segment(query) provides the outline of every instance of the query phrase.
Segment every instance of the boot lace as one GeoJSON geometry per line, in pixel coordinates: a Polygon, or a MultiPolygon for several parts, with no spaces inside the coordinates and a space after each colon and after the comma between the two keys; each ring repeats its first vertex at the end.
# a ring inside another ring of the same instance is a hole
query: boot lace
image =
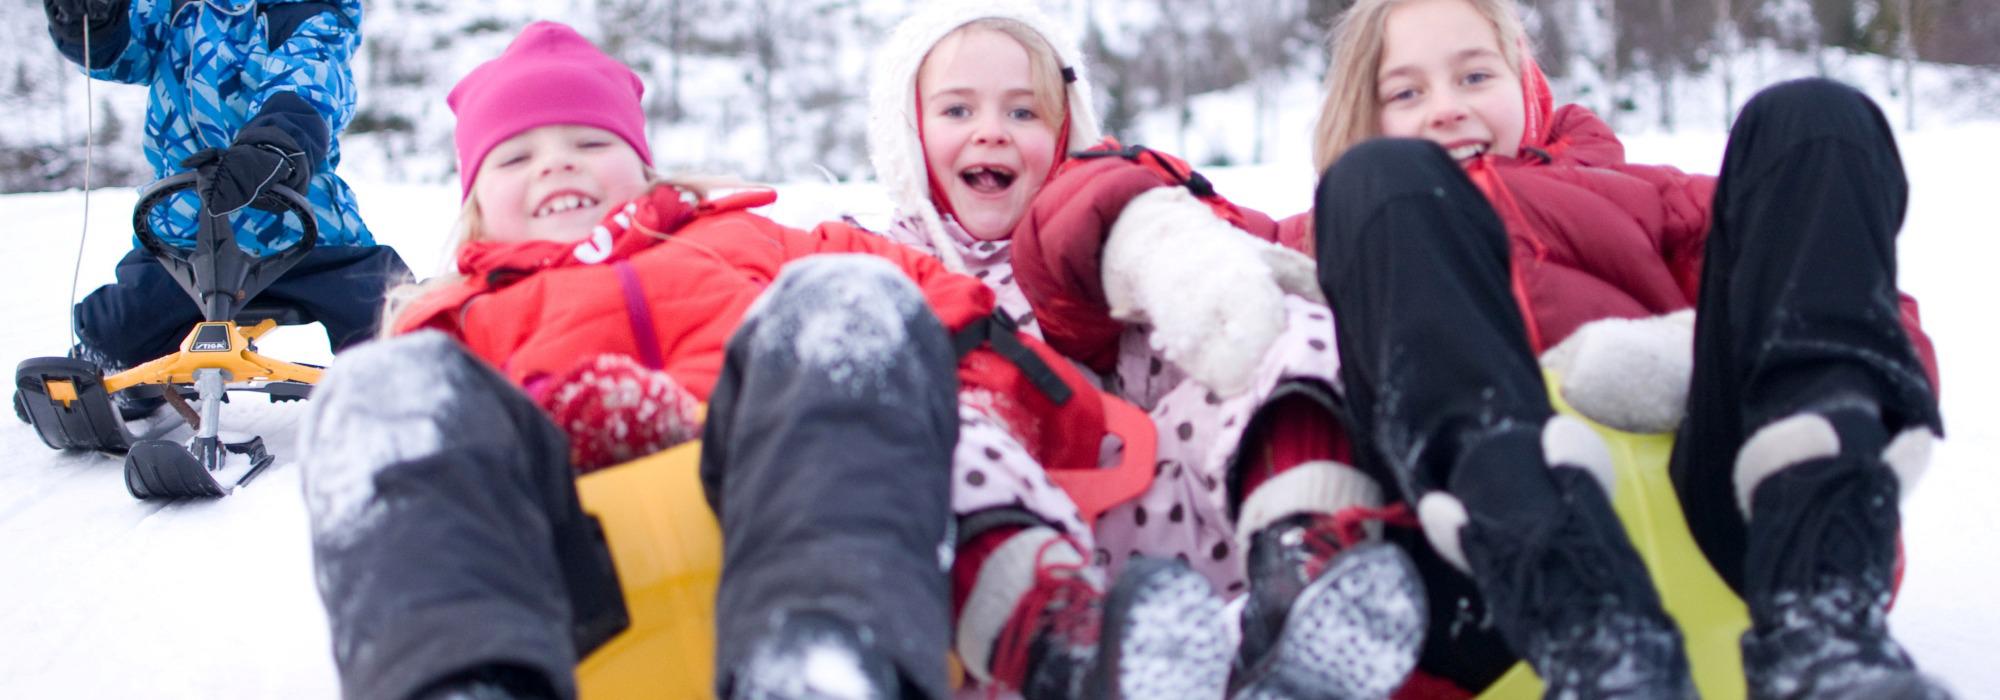
{"type": "Polygon", "coordinates": [[[992,662],[995,684],[989,688],[988,698],[998,698],[1003,686],[1017,689],[1024,685],[1033,661],[1031,649],[1038,632],[1066,644],[1095,644],[1100,631],[1100,615],[1088,614],[1102,593],[1087,579],[1085,563],[1061,563],[1049,561],[1048,556],[1054,547],[1066,547],[1082,556],[1084,549],[1071,537],[1064,535],[1045,542],[1037,552],[1034,582],[1010,615],[997,640],[992,662]]]}
{"type": "Polygon", "coordinates": [[[1355,506],[1343,509],[1330,515],[1314,515],[1305,530],[1302,544],[1307,556],[1303,565],[1306,582],[1315,579],[1326,570],[1337,555],[1369,539],[1371,535],[1370,524],[1409,528],[1419,527],[1416,517],[1405,503],[1399,501],[1380,507],[1355,506]]]}

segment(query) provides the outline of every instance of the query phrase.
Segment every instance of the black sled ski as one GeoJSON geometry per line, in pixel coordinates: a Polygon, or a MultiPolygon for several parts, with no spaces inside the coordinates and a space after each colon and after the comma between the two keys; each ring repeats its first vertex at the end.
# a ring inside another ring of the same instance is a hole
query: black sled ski
{"type": "Polygon", "coordinates": [[[171,176],[143,189],[132,222],[140,243],[194,299],[206,320],[191,330],[178,351],[105,378],[97,365],[73,358],[30,358],[17,367],[15,408],[51,448],[124,453],[127,490],[138,499],[222,497],[261,473],[273,460],[258,437],[234,444],[220,439],[220,406],[226,391],[256,391],[278,401],[305,399],[321,374],[320,368],[274,360],[257,353],[253,341],[276,326],[312,322],[300,310],[284,305],[254,304],[255,296],[311,252],[317,241],[317,223],[305,198],[280,185],[259,196],[253,207],[295,215],[304,232],[297,244],[262,257],[243,252],[226,218],[201,202],[195,246],[191,249],[167,245],[151,227],[150,212],[180,192],[209,190],[200,171],[171,176]],[[187,444],[137,437],[129,432],[110,397],[120,391],[159,391],[197,433],[187,444]],[[237,479],[218,478],[217,473],[230,470],[230,454],[247,458],[250,467],[237,479]],[[181,394],[191,389],[201,406],[196,411],[181,394]]]}
{"type": "Polygon", "coordinates": [[[91,362],[63,357],[43,357],[24,360],[17,369],[16,413],[34,426],[45,444],[54,449],[125,452],[133,440],[106,390],[99,369],[91,362]]]}

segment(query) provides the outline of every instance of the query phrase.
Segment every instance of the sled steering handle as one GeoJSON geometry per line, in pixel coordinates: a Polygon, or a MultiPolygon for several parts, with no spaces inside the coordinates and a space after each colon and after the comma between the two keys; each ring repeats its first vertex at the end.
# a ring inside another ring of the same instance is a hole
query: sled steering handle
{"type": "MultiPolygon", "coordinates": [[[[133,215],[134,231],[149,250],[167,248],[152,227],[148,215],[150,211],[168,198],[181,192],[196,189],[198,182],[198,171],[186,171],[155,181],[142,188],[133,215]]],[[[270,211],[289,211],[297,216],[303,229],[302,239],[294,247],[303,250],[312,248],[316,244],[318,235],[316,218],[313,214],[310,203],[299,193],[281,184],[273,184],[253,200],[252,206],[270,211]]],[[[203,214],[210,214],[208,204],[204,199],[200,205],[203,214]]]]}

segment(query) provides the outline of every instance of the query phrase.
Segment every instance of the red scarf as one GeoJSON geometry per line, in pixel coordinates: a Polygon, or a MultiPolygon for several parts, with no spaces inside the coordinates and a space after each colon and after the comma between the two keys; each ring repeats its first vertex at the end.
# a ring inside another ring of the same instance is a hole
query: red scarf
{"type": "Polygon", "coordinates": [[[455,332],[455,312],[475,296],[507,285],[540,271],[576,265],[616,263],[655,245],[696,218],[708,214],[765,206],[775,201],[776,193],[770,190],[752,190],[695,205],[683,201],[681,189],[663,185],[609,212],[583,241],[473,241],[461,246],[456,259],[457,270],[467,278],[457,285],[435,291],[412,303],[397,320],[394,332],[401,333],[425,327],[437,327],[455,332]]]}

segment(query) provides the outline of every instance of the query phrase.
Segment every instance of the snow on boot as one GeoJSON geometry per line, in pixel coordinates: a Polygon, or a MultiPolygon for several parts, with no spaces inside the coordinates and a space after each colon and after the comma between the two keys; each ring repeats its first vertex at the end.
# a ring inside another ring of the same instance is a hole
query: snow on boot
{"type": "Polygon", "coordinates": [[[1415,567],[1400,550],[1379,541],[1379,523],[1416,524],[1401,505],[1381,510],[1381,487],[1357,469],[1333,462],[1309,462],[1289,469],[1260,484],[1245,501],[1237,527],[1247,534],[1248,591],[1241,617],[1242,641],[1235,659],[1232,698],[1380,698],[1396,691],[1414,667],[1427,623],[1427,604],[1415,567]]]}
{"type": "Polygon", "coordinates": [[[1109,593],[1102,593],[1075,546],[1049,528],[1033,528],[1010,538],[985,561],[959,620],[958,650],[968,669],[980,681],[1016,689],[1028,700],[1106,700],[1116,698],[1220,697],[1228,674],[1229,650],[1221,603],[1204,578],[1179,562],[1144,559],[1132,560],[1109,593]]]}
{"type": "Polygon", "coordinates": [[[1679,630],[1664,610],[1643,563],[1625,535],[1609,499],[1614,476],[1608,450],[1590,428],[1575,419],[1557,415],[1539,433],[1517,430],[1495,433],[1480,441],[1453,474],[1453,484],[1517,472],[1500,468],[1508,463],[1548,464],[1549,486],[1560,501],[1556,517],[1527,522],[1504,522],[1491,515],[1472,515],[1458,498],[1442,490],[1428,493],[1419,501],[1419,516],[1428,538],[1441,555],[1472,575],[1487,603],[1497,629],[1544,681],[1546,698],[1696,698],[1679,630]]]}
{"type": "Polygon", "coordinates": [[[456,674],[438,682],[416,693],[411,700],[553,700],[558,697],[547,681],[533,672],[516,666],[491,665],[456,674]]]}
{"type": "MultiPolygon", "coordinates": [[[[1427,623],[1426,601],[1414,565],[1400,549],[1380,541],[1351,546],[1330,559],[1330,564],[1283,606],[1260,595],[1254,569],[1252,589],[1243,614],[1244,640],[1238,658],[1231,697],[1248,700],[1311,698],[1339,699],[1386,698],[1402,685],[1416,665],[1427,623]]],[[[1285,555],[1261,554],[1258,549],[1289,549],[1312,526],[1273,526],[1282,533],[1260,535],[1251,552],[1253,567],[1285,555]]]]}
{"type": "Polygon", "coordinates": [[[757,643],[747,660],[731,674],[730,700],[893,700],[899,696],[900,686],[895,668],[887,656],[875,649],[869,633],[832,614],[816,611],[785,612],[774,633],[757,643]]]}
{"type": "Polygon", "coordinates": [[[1847,406],[1823,413],[1801,413],[1762,427],[1743,444],[1735,466],[1739,503],[1749,515],[1744,594],[1753,624],[1740,640],[1751,699],[1836,698],[1949,698],[1949,692],[1916,671],[1908,654],[1890,637],[1886,617],[1890,600],[1899,526],[1899,497],[1927,462],[1930,431],[1916,427],[1891,441],[1872,407],[1847,406]]]}

